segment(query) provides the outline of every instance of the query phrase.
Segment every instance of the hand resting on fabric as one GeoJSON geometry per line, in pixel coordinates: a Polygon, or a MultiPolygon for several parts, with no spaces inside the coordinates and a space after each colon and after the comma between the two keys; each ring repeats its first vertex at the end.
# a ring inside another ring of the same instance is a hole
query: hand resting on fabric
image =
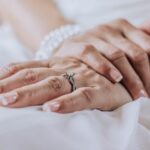
{"type": "Polygon", "coordinates": [[[115,84],[111,82],[104,77],[98,74],[86,65],[75,59],[71,58],[52,58],[48,60],[25,62],[12,64],[8,66],[1,69],[0,78],[0,86],[1,92],[0,101],[2,106],[14,108],[44,104],[43,106],[43,110],[48,111],[52,111],[61,113],[65,113],[72,112],[85,109],[92,109],[96,108],[102,110],[112,110],[126,103],[131,101],[131,97],[126,90],[121,84],[117,83],[115,84]],[[74,79],[76,84],[77,90],[71,93],[71,88],[70,84],[64,75],[67,71],[75,73],[74,79]]]}
{"type": "Polygon", "coordinates": [[[148,61],[149,43],[150,38],[149,35],[131,25],[128,21],[120,19],[104,25],[100,25],[80,35],[70,38],[61,45],[59,49],[54,55],[54,57],[48,60],[40,61],[35,61],[20,63],[13,63],[1,69],[0,77],[1,105],[14,108],[44,104],[43,109],[46,110],[51,110],[57,112],[71,112],[88,108],[97,108],[103,110],[112,110],[132,100],[129,94],[134,98],[137,98],[141,96],[147,96],[147,92],[149,93],[149,59],[148,61]],[[71,94],[70,85],[63,75],[69,71],[75,73],[75,80],[77,84],[77,90],[72,93],[71,94]],[[130,93],[119,83],[121,74],[124,76],[122,82],[130,93]]]}

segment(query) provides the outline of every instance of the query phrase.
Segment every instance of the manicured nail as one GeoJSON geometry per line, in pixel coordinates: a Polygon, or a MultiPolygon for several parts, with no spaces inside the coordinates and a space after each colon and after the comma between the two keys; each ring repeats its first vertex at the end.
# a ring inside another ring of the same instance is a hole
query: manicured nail
{"type": "Polygon", "coordinates": [[[113,70],[110,71],[110,75],[114,81],[115,80],[116,82],[120,82],[123,78],[123,76],[117,71],[113,69],[113,70]]]}
{"type": "Polygon", "coordinates": [[[4,67],[0,67],[0,71],[2,72],[6,72],[4,71],[8,70],[8,66],[2,66],[4,67]]]}
{"type": "Polygon", "coordinates": [[[4,66],[5,67],[0,67],[0,77],[3,78],[3,77],[8,70],[8,67],[4,66]]]}
{"type": "Polygon", "coordinates": [[[0,101],[2,104],[2,105],[6,106],[15,102],[16,102],[16,101],[18,97],[18,93],[16,92],[10,92],[12,93],[8,93],[0,96],[0,101]]]}
{"type": "Polygon", "coordinates": [[[142,89],[139,94],[140,97],[148,97],[148,95],[145,90],[142,89]]]}
{"type": "Polygon", "coordinates": [[[50,108],[48,104],[44,104],[43,107],[43,111],[47,112],[51,112],[50,108]]]}
{"type": "Polygon", "coordinates": [[[59,110],[61,105],[60,104],[59,102],[51,102],[50,104],[46,104],[43,106],[43,110],[47,112],[51,112],[49,111],[54,112],[55,112],[59,110]]]}

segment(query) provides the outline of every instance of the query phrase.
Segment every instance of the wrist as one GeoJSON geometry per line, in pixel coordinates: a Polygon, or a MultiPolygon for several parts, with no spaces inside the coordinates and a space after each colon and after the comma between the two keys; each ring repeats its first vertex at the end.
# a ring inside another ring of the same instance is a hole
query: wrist
{"type": "Polygon", "coordinates": [[[77,34],[81,32],[81,30],[80,26],[73,24],[71,25],[66,25],[59,28],[49,33],[45,38],[41,44],[41,48],[39,50],[36,54],[36,59],[46,59],[50,56],[54,55],[56,51],[57,52],[58,51],[61,44],[70,37],[72,37],[72,36],[77,34]]]}

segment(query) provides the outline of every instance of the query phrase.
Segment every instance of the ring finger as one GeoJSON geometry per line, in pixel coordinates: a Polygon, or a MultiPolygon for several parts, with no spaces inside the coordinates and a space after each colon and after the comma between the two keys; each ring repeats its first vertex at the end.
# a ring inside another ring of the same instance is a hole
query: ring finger
{"type": "Polygon", "coordinates": [[[18,88],[23,87],[23,86],[35,83],[48,77],[49,76],[53,76],[62,74],[60,70],[58,71],[55,70],[50,68],[33,68],[31,69],[26,69],[22,70],[11,76],[7,78],[0,81],[0,93],[8,92],[8,91],[18,88]]]}
{"type": "Polygon", "coordinates": [[[23,107],[37,105],[43,104],[45,102],[51,99],[53,99],[62,95],[67,94],[71,92],[71,86],[67,79],[65,77],[61,76],[54,76],[52,77],[48,77],[48,78],[34,84],[28,85],[10,92],[1,95],[0,100],[1,105],[11,107],[23,107]],[[42,89],[44,90],[41,90],[42,89]]]}

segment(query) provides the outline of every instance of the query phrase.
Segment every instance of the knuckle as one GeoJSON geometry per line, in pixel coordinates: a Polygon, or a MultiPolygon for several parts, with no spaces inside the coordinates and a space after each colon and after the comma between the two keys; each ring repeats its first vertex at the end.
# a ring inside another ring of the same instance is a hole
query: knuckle
{"type": "Polygon", "coordinates": [[[99,25],[96,27],[95,28],[95,29],[100,31],[103,32],[107,32],[105,33],[110,32],[111,29],[110,26],[103,24],[105,25],[99,25]]]}
{"type": "Polygon", "coordinates": [[[144,44],[143,47],[148,54],[150,51],[150,36],[145,33],[142,31],[138,29],[136,29],[135,34],[136,37],[140,37],[144,44]]]}
{"type": "Polygon", "coordinates": [[[94,99],[91,88],[83,88],[81,89],[80,90],[80,95],[83,96],[88,104],[92,104],[93,102],[93,97],[94,99]]]}
{"type": "Polygon", "coordinates": [[[118,49],[111,51],[110,52],[108,55],[108,56],[111,61],[115,61],[120,59],[124,57],[125,57],[125,56],[124,52],[118,49]]]}
{"type": "Polygon", "coordinates": [[[57,77],[54,77],[47,80],[47,85],[50,90],[52,90],[52,89],[56,91],[60,91],[62,89],[63,83],[62,79],[61,79],[57,77]]]}
{"type": "Polygon", "coordinates": [[[26,69],[22,71],[22,73],[24,77],[24,82],[27,83],[32,83],[36,81],[38,77],[37,78],[37,73],[35,71],[27,69],[26,69]]]}
{"type": "Polygon", "coordinates": [[[5,91],[5,89],[3,85],[0,85],[0,93],[4,93],[5,91]]]}
{"type": "Polygon", "coordinates": [[[100,62],[102,63],[98,64],[96,68],[97,68],[97,71],[98,69],[100,73],[103,74],[107,74],[110,69],[111,71],[111,68],[109,64],[105,62],[100,62]]]}
{"type": "Polygon", "coordinates": [[[125,25],[129,24],[129,23],[126,19],[120,18],[118,19],[116,19],[115,22],[116,24],[124,26],[125,25]]]}
{"type": "Polygon", "coordinates": [[[128,40],[124,38],[120,38],[118,41],[119,43],[127,47],[128,48],[132,48],[130,41],[129,43],[128,40]]]}
{"type": "Polygon", "coordinates": [[[16,73],[19,69],[19,67],[17,63],[12,63],[8,65],[7,69],[10,74],[12,74],[16,73]]]}
{"type": "Polygon", "coordinates": [[[95,50],[94,46],[93,46],[90,44],[84,44],[82,47],[81,55],[84,56],[84,55],[88,55],[88,54],[93,52],[93,50],[95,50]]]}
{"type": "Polygon", "coordinates": [[[138,63],[142,62],[146,60],[147,54],[143,51],[135,51],[132,55],[132,60],[137,63],[138,63]]]}

